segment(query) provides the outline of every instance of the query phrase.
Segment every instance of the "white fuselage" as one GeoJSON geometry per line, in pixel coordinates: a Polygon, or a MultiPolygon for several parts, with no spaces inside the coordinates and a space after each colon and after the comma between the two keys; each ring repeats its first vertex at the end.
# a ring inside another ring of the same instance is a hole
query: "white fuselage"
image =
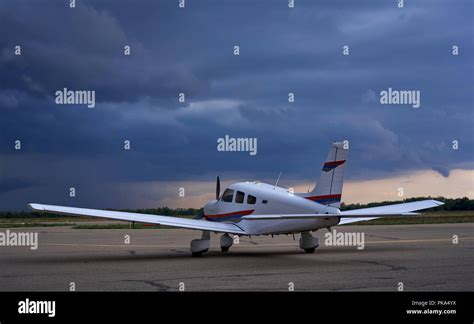
{"type": "Polygon", "coordinates": [[[245,231],[252,235],[292,233],[315,230],[332,226],[339,224],[339,209],[320,204],[305,198],[303,195],[293,193],[287,189],[259,182],[243,182],[233,184],[226,189],[218,200],[209,201],[204,207],[204,217],[210,221],[222,221],[233,222],[245,231]],[[327,214],[329,216],[316,219],[300,219],[256,220],[242,219],[242,216],[256,214],[261,215],[284,214],[327,214]]]}

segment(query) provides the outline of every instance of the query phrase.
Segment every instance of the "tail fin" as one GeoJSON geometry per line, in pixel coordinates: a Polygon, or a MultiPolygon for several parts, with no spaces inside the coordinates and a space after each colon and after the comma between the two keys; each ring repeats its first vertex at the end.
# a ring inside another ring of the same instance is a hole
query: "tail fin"
{"type": "Polygon", "coordinates": [[[305,198],[312,200],[321,204],[339,208],[340,206],[342,193],[344,170],[347,159],[348,149],[344,148],[344,144],[340,142],[334,142],[332,145],[327,158],[324,164],[315,188],[309,193],[305,195],[305,198]]]}

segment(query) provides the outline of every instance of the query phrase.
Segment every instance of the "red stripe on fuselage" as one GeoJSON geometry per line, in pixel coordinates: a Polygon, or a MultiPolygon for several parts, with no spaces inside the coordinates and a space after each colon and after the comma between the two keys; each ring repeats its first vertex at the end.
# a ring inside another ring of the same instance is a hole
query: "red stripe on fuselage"
{"type": "Polygon", "coordinates": [[[215,219],[227,217],[232,216],[243,216],[252,214],[255,211],[253,210],[241,210],[243,211],[239,211],[228,213],[222,214],[204,215],[207,218],[215,219]]]}
{"type": "Polygon", "coordinates": [[[336,199],[340,199],[342,195],[340,194],[334,194],[332,195],[327,195],[315,196],[305,197],[306,199],[313,200],[319,200],[336,199]]]}

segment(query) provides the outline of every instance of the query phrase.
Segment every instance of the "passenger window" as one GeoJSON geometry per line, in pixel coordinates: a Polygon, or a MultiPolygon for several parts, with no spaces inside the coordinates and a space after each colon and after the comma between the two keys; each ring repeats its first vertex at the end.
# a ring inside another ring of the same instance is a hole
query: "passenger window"
{"type": "Polygon", "coordinates": [[[263,205],[264,204],[267,204],[269,202],[266,200],[262,200],[263,205]]]}
{"type": "Polygon", "coordinates": [[[230,189],[226,189],[222,196],[222,201],[227,202],[232,202],[234,191],[235,190],[230,189]]]}
{"type": "Polygon", "coordinates": [[[248,195],[247,200],[247,204],[255,204],[256,202],[256,197],[251,195],[248,195]]]}
{"type": "Polygon", "coordinates": [[[244,201],[244,199],[245,193],[241,192],[242,191],[237,191],[236,196],[235,202],[238,203],[243,203],[244,201]]]}

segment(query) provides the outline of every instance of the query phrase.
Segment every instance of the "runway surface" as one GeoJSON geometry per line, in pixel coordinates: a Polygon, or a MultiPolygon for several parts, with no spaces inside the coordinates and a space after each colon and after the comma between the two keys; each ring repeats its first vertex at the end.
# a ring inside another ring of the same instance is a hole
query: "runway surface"
{"type": "Polygon", "coordinates": [[[231,247],[230,253],[221,253],[219,246],[219,235],[212,234],[211,251],[200,258],[191,258],[189,248],[190,239],[200,238],[200,232],[180,229],[102,230],[81,230],[64,227],[14,229],[16,232],[39,232],[39,248],[35,252],[27,247],[0,247],[0,291],[68,291],[74,282],[76,291],[178,291],[180,287],[188,291],[286,291],[293,286],[295,291],[370,291],[375,290],[396,291],[402,282],[405,291],[474,291],[474,224],[458,224],[367,226],[345,226],[332,228],[342,232],[363,232],[365,236],[365,249],[359,250],[353,246],[334,247],[324,245],[325,229],[312,234],[320,236],[321,244],[314,254],[305,254],[298,246],[298,237],[287,236],[240,238],[240,243],[231,247]],[[459,244],[453,244],[453,234],[459,237],[459,244]],[[130,244],[124,244],[125,235],[130,235],[130,244]]]}

